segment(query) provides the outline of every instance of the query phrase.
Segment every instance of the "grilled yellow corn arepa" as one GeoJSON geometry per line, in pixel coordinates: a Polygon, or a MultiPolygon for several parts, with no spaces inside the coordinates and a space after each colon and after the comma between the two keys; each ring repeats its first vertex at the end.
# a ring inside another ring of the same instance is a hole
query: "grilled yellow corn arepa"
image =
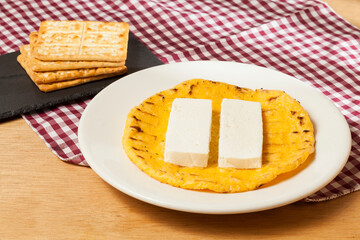
{"type": "Polygon", "coordinates": [[[150,97],[134,108],[129,112],[123,136],[123,147],[129,158],[145,173],[161,182],[186,189],[203,190],[209,190],[217,192],[240,192],[252,190],[274,179],[280,174],[294,170],[307,159],[314,150],[314,135],[313,126],[308,115],[298,102],[282,91],[257,89],[253,90],[224,83],[198,79],[193,79],[181,83],[171,89],[165,90],[150,97]],[[236,99],[251,101],[256,101],[261,103],[263,122],[263,144],[262,167],[258,169],[226,169],[218,167],[218,148],[220,107],[223,98],[236,99]],[[172,103],[175,98],[189,98],[212,99],[213,108],[209,163],[207,168],[183,167],[164,162],[164,147],[169,115],[171,110],[172,103]]]}

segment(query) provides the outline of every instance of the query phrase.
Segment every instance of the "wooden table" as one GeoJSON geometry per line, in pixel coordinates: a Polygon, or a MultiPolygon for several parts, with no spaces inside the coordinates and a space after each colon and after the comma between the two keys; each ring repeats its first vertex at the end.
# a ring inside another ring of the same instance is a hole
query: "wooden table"
{"type": "MultiPolygon", "coordinates": [[[[126,195],[108,185],[89,168],[72,165],[60,161],[45,145],[42,141],[20,117],[0,124],[0,239],[168,239],[228,239],[243,238],[302,239],[360,239],[360,191],[337,199],[321,203],[296,203],[276,209],[255,213],[231,215],[206,215],[186,213],[165,209],[141,202],[126,195]]],[[[360,0],[326,0],[341,16],[360,28],[360,0]]]]}

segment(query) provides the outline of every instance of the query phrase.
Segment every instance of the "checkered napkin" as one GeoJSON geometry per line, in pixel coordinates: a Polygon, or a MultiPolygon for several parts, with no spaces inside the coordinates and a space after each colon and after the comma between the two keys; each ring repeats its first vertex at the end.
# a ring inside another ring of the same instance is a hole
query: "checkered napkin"
{"type": "MultiPolygon", "coordinates": [[[[36,30],[42,20],[51,19],[64,20],[68,19],[114,21],[125,21],[131,23],[131,31],[165,63],[195,60],[214,60],[233,61],[258,65],[277,70],[309,83],[331,99],[344,114],[350,126],[352,134],[352,149],[348,162],[340,174],[328,186],[303,200],[308,202],[332,199],[360,189],[360,118],[360,30],[348,23],[334,12],[327,4],[317,1],[290,0],[286,1],[270,0],[233,1],[211,0],[168,0],[84,1],[67,0],[37,1],[16,1],[6,0],[0,2],[0,54],[17,50],[20,46],[28,41],[27,37],[29,33],[36,30]]],[[[54,153],[62,160],[81,165],[87,165],[78,147],[77,129],[80,116],[90,99],[82,99],[68,104],[31,113],[23,117],[54,153]]]]}

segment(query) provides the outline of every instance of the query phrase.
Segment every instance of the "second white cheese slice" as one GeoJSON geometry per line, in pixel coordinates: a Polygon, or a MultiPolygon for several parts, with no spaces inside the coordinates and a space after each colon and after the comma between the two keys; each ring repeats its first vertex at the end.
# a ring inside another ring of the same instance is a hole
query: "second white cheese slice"
{"type": "Polygon", "coordinates": [[[209,145],[211,133],[212,104],[212,100],[202,99],[178,98],[173,101],[169,119],[167,131],[166,135],[164,160],[171,163],[182,166],[195,167],[206,167],[208,163],[209,151],[209,145]]]}
{"type": "Polygon", "coordinates": [[[258,102],[247,101],[231,99],[224,99],[221,105],[220,126],[219,151],[218,166],[224,168],[252,169],[261,167],[262,160],[263,128],[262,121],[261,104],[258,102]]]}

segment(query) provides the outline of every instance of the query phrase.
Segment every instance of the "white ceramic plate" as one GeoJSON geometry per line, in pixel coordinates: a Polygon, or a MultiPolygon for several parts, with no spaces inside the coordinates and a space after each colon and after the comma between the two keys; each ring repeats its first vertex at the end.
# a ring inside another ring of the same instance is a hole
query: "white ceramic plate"
{"type": "Polygon", "coordinates": [[[351,145],[351,137],[348,125],[342,114],[329,99],[312,87],[292,77],[276,71],[252,65],[230,62],[206,61],[197,61],[163,65],[146,69],[124,77],[110,85],[99,93],[90,103],[85,110],[81,118],[78,131],[80,147],[85,158],[94,171],[107,182],[119,190],[137,199],[162,207],[189,212],[219,214],[240,213],[258,211],[277,207],[297,201],[319,190],[333,179],[342,169],[348,158],[351,145]],[[316,133],[316,152],[313,158],[298,171],[266,187],[257,190],[241,193],[223,194],[193,191],[173,187],[156,181],[137,168],[128,158],[122,148],[122,135],[127,115],[131,108],[139,104],[148,97],[158,92],[172,87],[181,82],[193,78],[202,78],[210,80],[219,81],[254,89],[258,88],[283,90],[299,101],[311,117],[316,133]]]}

